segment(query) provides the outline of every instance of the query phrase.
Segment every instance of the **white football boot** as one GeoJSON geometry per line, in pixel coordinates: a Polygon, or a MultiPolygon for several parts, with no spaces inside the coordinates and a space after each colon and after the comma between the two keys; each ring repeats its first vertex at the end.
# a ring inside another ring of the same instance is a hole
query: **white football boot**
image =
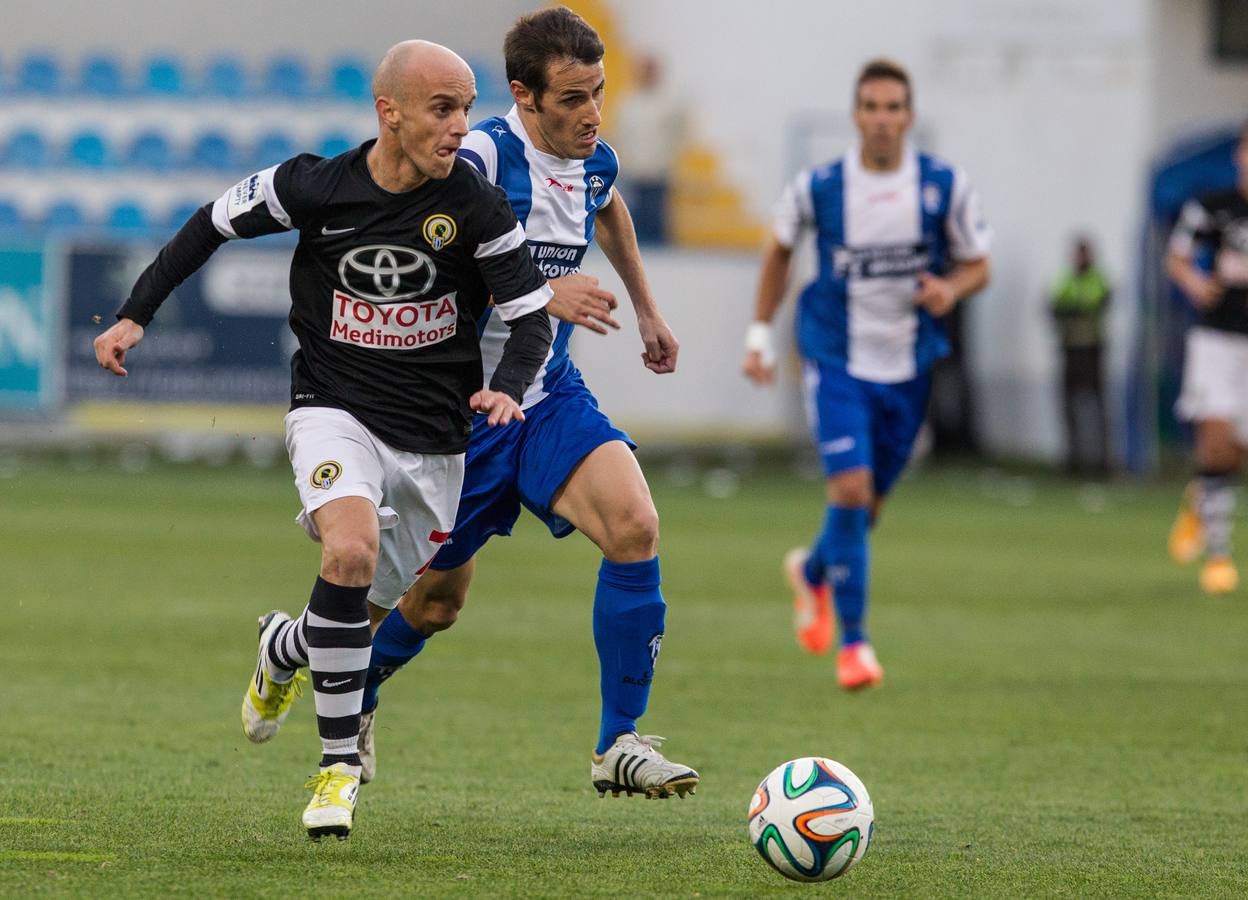
{"type": "Polygon", "coordinates": [[[361,762],[361,773],[360,780],[361,784],[368,783],[374,779],[376,772],[376,754],[374,734],[374,721],[377,710],[375,706],[372,711],[361,714],[358,744],[358,751],[361,762]]]}
{"type": "Polygon", "coordinates": [[[699,779],[698,773],[690,767],[668,761],[657,749],[665,739],[661,737],[628,732],[618,736],[612,746],[601,756],[595,753],[591,755],[591,779],[601,798],[609,791],[616,797],[622,792],[630,796],[634,793],[644,793],[648,799],[664,799],[675,794],[683,799],[686,794],[694,795],[699,779]]]}

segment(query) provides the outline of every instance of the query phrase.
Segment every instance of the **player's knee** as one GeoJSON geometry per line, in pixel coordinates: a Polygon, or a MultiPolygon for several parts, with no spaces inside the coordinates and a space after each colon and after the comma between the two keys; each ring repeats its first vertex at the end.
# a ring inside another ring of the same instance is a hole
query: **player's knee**
{"type": "Polygon", "coordinates": [[[602,547],[605,557],[615,561],[639,561],[649,559],[657,554],[659,541],[659,521],[657,512],[651,503],[639,503],[611,518],[607,524],[607,546],[602,547]]]}
{"type": "Polygon", "coordinates": [[[1198,455],[1198,464],[1202,470],[1209,471],[1231,473],[1238,469],[1240,461],[1240,452],[1232,441],[1208,441],[1201,446],[1198,455]]]}
{"type": "Polygon", "coordinates": [[[831,479],[828,490],[828,500],[836,506],[855,508],[872,507],[876,498],[869,475],[864,477],[854,476],[831,479]]]}
{"type": "Polygon", "coordinates": [[[366,584],[371,582],[376,565],[378,550],[376,542],[363,537],[348,537],[334,540],[331,544],[322,545],[322,576],[333,583],[347,585],[366,584]]]}
{"type": "Polygon", "coordinates": [[[456,623],[462,604],[451,599],[433,600],[426,603],[422,610],[420,630],[426,634],[430,634],[448,629],[456,623]]]}
{"type": "Polygon", "coordinates": [[[454,585],[433,586],[428,589],[422,589],[419,581],[403,599],[400,605],[405,618],[419,631],[427,635],[448,629],[455,624],[466,599],[466,590],[454,585]]]}

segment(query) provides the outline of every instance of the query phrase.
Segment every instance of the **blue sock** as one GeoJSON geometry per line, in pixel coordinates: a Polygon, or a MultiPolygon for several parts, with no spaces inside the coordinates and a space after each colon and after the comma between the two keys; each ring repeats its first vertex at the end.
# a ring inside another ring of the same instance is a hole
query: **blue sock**
{"type": "Polygon", "coordinates": [[[824,527],[816,542],[816,549],[810,554],[818,569],[808,563],[807,572],[809,578],[813,568],[820,576],[811,583],[830,582],[839,625],[840,642],[842,646],[866,640],[865,621],[867,603],[869,510],[864,507],[842,507],[830,504],[826,510],[824,527]]]}
{"type": "Polygon", "coordinates": [[[593,611],[593,634],[600,662],[600,687],[602,699],[602,714],[597,753],[601,754],[612,745],[616,736],[636,729],[636,721],[645,711],[664,630],[666,605],[661,594],[658,556],[642,562],[618,563],[604,559],[600,567],[593,611]]]}
{"type": "Polygon", "coordinates": [[[396,607],[384,620],[373,637],[371,658],[364,687],[362,713],[372,712],[377,706],[379,689],[383,683],[409,661],[423,650],[428,637],[411,627],[396,607]]]}

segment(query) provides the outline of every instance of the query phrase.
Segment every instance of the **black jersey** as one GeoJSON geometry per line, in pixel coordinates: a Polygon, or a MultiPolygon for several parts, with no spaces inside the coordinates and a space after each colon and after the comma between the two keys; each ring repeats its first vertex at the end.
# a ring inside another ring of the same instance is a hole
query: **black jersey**
{"type": "Polygon", "coordinates": [[[1198,248],[1203,246],[1212,253],[1212,273],[1225,290],[1218,304],[1201,311],[1199,321],[1202,326],[1221,330],[1248,334],[1248,198],[1237,188],[1207,194],[1189,201],[1184,207],[1170,241],[1170,251],[1191,258],[1196,256],[1198,248]]]}
{"type": "MultiPolygon", "coordinates": [[[[300,346],[292,358],[291,407],[322,406],[347,410],[392,448],[423,453],[457,453],[465,450],[472,425],[468,397],[482,386],[482,364],[476,323],[492,298],[499,316],[510,321],[543,308],[552,293],[531,259],[523,232],[503,192],[460,159],[449,176],[403,193],[391,193],[376,185],[365,162],[372,141],[334,158],[301,155],[240,182],[210,206],[215,243],[297,229],[301,232],[290,271],[291,314],[288,320],[300,346]]],[[[153,291],[145,272],[120,314],[145,325],[167,292],[153,291]]],[[[517,396],[513,371],[493,380],[491,387],[517,396]]],[[[536,364],[519,388],[520,395],[536,373],[536,364]]],[[[206,260],[212,245],[182,277],[206,260]]],[[[159,275],[164,251],[151,268],[159,275]]]]}

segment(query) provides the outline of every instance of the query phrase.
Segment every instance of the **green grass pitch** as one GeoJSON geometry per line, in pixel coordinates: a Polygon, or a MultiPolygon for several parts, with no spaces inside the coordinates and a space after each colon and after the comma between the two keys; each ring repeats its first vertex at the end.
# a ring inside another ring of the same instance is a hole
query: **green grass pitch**
{"type": "Polygon", "coordinates": [[[723,500],[665,478],[662,459],[649,465],[660,511],[668,629],[645,731],[669,736],[666,752],[702,771],[699,794],[689,800],[598,799],[588,781],[588,755],[597,730],[597,670],[589,623],[597,553],[580,537],[554,543],[532,519],[484,552],[472,598],[459,624],[386,688],[378,719],[379,779],[364,789],[351,841],[309,844],[298,822],[318,750],[310,695],[299,702],[281,736],[263,747],[242,738],[237,707],[254,661],[254,618],[271,607],[302,608],[316,570],[317,550],[292,522],[296,497],[285,470],[156,468],[144,473],[29,466],[0,479],[0,579],[3,765],[0,769],[0,895],[340,897],[795,896],[798,891],[853,897],[1248,897],[1248,590],[1221,600],[1200,596],[1193,571],[1172,566],[1163,546],[1178,486],[1114,486],[1097,495],[1065,482],[939,468],[906,480],[887,509],[873,544],[873,637],[888,677],[880,690],[849,696],[836,689],[831,661],[798,652],[778,563],[784,550],[809,538],[821,515],[821,485],[781,473],[744,476],[739,491],[723,500]],[[792,885],[766,867],[746,840],[745,811],[755,784],[777,763],[815,753],[847,763],[871,789],[877,813],[876,842],[860,867],[827,886],[792,885]]]}

